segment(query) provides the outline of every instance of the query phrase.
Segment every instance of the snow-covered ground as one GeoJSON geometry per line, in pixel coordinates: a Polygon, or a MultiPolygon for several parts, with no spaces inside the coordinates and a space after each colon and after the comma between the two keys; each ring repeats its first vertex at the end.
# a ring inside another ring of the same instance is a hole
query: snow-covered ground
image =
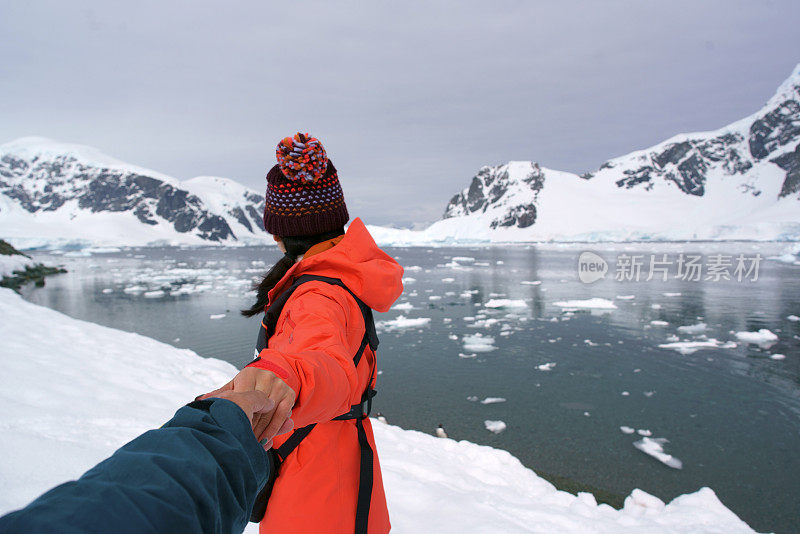
{"type": "MultiPolygon", "coordinates": [[[[22,506],[50,487],[76,477],[133,437],[168,420],[177,408],[199,394],[226,382],[235,372],[234,366],[218,360],[201,358],[189,350],[178,349],[145,337],[73,319],[59,313],[27,302],[12,291],[0,288],[0,364],[3,369],[0,399],[4,408],[0,420],[3,438],[0,442],[0,514],[22,506]]],[[[557,490],[507,452],[467,442],[439,438],[373,421],[389,502],[394,533],[440,532],[445,533],[523,532],[662,533],[736,533],[753,531],[719,501],[713,491],[707,488],[676,498],[669,505],[639,490],[632,492],[619,512],[606,505],[598,505],[590,493],[574,495],[557,490]]],[[[247,532],[257,532],[255,524],[247,532]]]]}
{"type": "Polygon", "coordinates": [[[32,259],[26,256],[14,254],[15,255],[0,255],[0,278],[11,275],[16,271],[24,271],[27,266],[33,267],[35,263],[32,259]]]}

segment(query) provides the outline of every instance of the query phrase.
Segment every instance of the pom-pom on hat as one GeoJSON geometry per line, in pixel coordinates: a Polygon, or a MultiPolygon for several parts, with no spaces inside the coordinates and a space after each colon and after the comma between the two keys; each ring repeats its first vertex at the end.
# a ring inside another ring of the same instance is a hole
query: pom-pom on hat
{"type": "Polygon", "coordinates": [[[298,133],[291,137],[287,137],[280,141],[276,150],[277,165],[273,166],[267,174],[267,186],[264,219],[264,228],[271,234],[279,236],[311,235],[326,232],[343,226],[350,220],[336,169],[328,157],[321,142],[307,133],[298,133]]]}
{"type": "Polygon", "coordinates": [[[307,133],[298,133],[291,137],[285,137],[278,145],[276,151],[277,162],[283,173],[289,180],[316,181],[324,174],[327,166],[327,156],[324,148],[317,138],[312,137],[307,133]]]}

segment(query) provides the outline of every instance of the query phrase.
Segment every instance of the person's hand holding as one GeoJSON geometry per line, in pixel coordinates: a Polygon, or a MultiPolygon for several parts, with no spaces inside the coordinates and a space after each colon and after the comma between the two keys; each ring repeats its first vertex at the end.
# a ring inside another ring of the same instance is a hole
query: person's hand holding
{"type": "MultiPolygon", "coordinates": [[[[291,418],[291,409],[295,402],[295,392],[272,371],[251,367],[247,367],[241,371],[226,385],[216,390],[199,397],[199,399],[206,399],[212,397],[227,398],[235,403],[234,398],[245,399],[252,399],[256,397],[237,397],[231,398],[225,395],[253,392],[260,392],[273,403],[270,407],[252,411],[250,416],[254,434],[259,441],[265,444],[265,448],[271,448],[273,437],[290,431],[294,427],[291,418]]],[[[247,415],[247,410],[242,408],[247,415]]]]}

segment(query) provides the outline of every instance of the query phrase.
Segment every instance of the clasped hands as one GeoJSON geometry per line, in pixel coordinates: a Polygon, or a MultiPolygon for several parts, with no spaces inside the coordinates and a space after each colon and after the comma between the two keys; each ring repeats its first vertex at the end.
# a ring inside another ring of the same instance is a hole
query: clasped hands
{"type": "Polygon", "coordinates": [[[272,441],[275,436],[286,433],[292,430],[294,424],[291,418],[291,410],[295,402],[295,392],[273,372],[253,367],[246,367],[241,371],[228,383],[216,390],[197,397],[198,401],[214,397],[226,399],[232,401],[244,411],[250,421],[256,439],[267,449],[272,448],[272,441]]]}

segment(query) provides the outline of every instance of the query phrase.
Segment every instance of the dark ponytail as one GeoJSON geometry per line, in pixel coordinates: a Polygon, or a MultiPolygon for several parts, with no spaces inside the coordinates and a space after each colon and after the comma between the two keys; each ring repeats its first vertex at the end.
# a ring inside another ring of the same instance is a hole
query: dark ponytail
{"type": "Polygon", "coordinates": [[[268,293],[283,277],[296,261],[298,257],[306,253],[313,245],[336,237],[345,233],[344,226],[331,231],[313,235],[295,236],[284,236],[282,240],[287,251],[264,276],[262,280],[253,287],[257,294],[255,303],[249,308],[241,311],[242,316],[250,317],[262,313],[268,302],[268,293]]]}

